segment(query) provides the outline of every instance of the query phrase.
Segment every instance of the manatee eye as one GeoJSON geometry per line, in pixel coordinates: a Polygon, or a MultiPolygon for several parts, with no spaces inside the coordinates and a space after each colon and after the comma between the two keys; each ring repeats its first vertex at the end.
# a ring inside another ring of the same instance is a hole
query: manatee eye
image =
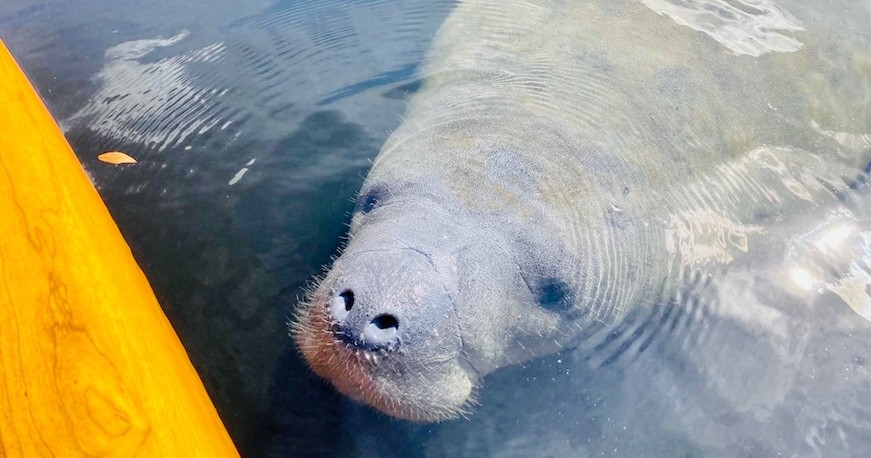
{"type": "Polygon", "coordinates": [[[531,284],[531,288],[537,302],[543,308],[554,311],[566,311],[572,308],[573,306],[568,285],[564,282],[555,278],[541,278],[531,284]]]}
{"type": "Polygon", "coordinates": [[[366,192],[360,195],[357,204],[357,211],[364,214],[368,213],[385,200],[387,196],[386,190],[380,186],[376,186],[371,188],[366,192]]]}

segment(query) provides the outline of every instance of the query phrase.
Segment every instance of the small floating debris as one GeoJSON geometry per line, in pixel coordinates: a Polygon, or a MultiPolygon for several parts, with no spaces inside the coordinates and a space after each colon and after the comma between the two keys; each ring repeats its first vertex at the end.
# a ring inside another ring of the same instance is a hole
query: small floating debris
{"type": "Polygon", "coordinates": [[[99,155],[98,158],[100,161],[115,165],[126,164],[134,164],[138,162],[135,159],[125,153],[117,151],[111,151],[99,155]]]}

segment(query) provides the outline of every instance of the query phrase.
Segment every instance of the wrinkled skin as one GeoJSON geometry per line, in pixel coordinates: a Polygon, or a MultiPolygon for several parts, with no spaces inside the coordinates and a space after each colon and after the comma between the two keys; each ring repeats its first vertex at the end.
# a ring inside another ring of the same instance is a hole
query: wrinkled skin
{"type": "Polygon", "coordinates": [[[868,7],[855,7],[844,22],[829,18],[837,6],[784,6],[803,26],[797,45],[739,53],[698,30],[680,25],[639,2],[536,2],[538,6],[482,2],[461,2],[442,27],[430,52],[423,89],[413,97],[405,120],[380,152],[359,196],[346,248],[298,309],[292,336],[312,368],[346,394],[391,415],[416,421],[437,421],[471,413],[475,387],[488,372],[574,345],[579,335],[594,323],[615,324],[634,306],[653,303],[676,288],[682,278],[745,255],[766,221],[801,213],[833,193],[823,182],[845,183],[866,164],[871,147],[840,141],[833,132],[858,135],[869,130],[868,81],[871,64],[868,7]]]}

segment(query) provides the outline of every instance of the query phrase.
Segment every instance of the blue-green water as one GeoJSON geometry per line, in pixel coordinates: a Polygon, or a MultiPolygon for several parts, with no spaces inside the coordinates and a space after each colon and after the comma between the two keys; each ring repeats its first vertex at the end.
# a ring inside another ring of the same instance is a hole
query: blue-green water
{"type": "MultiPolygon", "coordinates": [[[[442,1],[311,1],[80,2],[5,0],[0,5],[0,34],[45,100],[110,209],[190,355],[242,456],[775,456],[863,456],[871,452],[871,325],[830,293],[791,309],[787,300],[741,271],[718,280],[732,301],[731,318],[751,302],[761,307],[748,312],[771,326],[747,327],[706,315],[702,305],[664,306],[615,330],[613,339],[502,370],[485,378],[473,416],[437,425],[419,425],[391,419],[347,400],[310,372],[287,336],[286,322],[309,280],[331,261],[339,246],[365,174],[389,133],[399,125],[408,97],[421,86],[418,71],[434,35],[453,5],[442,1]],[[133,167],[114,167],[97,161],[98,153],[123,150],[140,161],[133,167]]],[[[867,197],[861,197],[856,214],[867,215],[867,197]]]]}
{"type": "Polygon", "coordinates": [[[335,253],[366,170],[403,111],[406,94],[417,86],[414,71],[450,5],[436,2],[151,2],[34,2],[0,1],[0,35],[43,97],[106,202],[191,357],[234,440],[243,456],[298,456],[348,452],[354,448],[352,433],[344,428],[350,404],[310,372],[289,340],[286,323],[306,284],[335,253]],[[123,150],[140,161],[135,167],[119,168],[98,162],[97,154],[109,150],[123,150]]]}

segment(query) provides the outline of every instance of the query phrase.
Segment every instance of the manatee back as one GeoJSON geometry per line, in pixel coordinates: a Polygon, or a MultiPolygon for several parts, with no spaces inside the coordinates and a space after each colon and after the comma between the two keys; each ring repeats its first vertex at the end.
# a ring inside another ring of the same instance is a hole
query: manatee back
{"type": "MultiPolygon", "coordinates": [[[[566,154],[575,167],[565,171],[567,184],[582,178],[622,194],[621,182],[632,182],[648,191],[670,187],[762,145],[787,146],[815,152],[843,150],[827,133],[867,134],[871,125],[868,108],[871,101],[871,41],[869,5],[865,2],[755,2],[741,10],[724,1],[679,2],[698,8],[695,14],[675,12],[677,2],[646,0],[642,1],[536,2],[461,2],[437,34],[425,71],[426,85],[411,105],[404,130],[430,129],[447,123],[460,130],[464,124],[475,124],[468,138],[451,140],[465,159],[485,159],[493,151],[481,151],[474,139],[491,135],[495,142],[527,144],[513,152],[527,162],[545,162],[552,173],[562,170],[559,154],[566,154]],[[706,14],[702,7],[727,9],[706,14]],[[703,26],[719,17],[720,25],[703,26]],[[533,142],[519,139],[540,134],[533,142]],[[552,143],[568,145],[552,151],[552,143]]],[[[457,158],[433,152],[426,160],[448,167],[457,158]]]]}
{"type": "Polygon", "coordinates": [[[774,161],[818,164],[817,171],[848,170],[858,176],[871,157],[871,31],[871,9],[866,2],[729,2],[718,0],[683,2],[661,0],[603,1],[460,2],[438,32],[423,71],[424,87],[412,100],[403,123],[388,140],[371,171],[367,184],[408,182],[492,226],[492,231],[515,231],[507,237],[531,239],[536,263],[568,280],[578,296],[588,297],[595,316],[612,316],[654,287],[655,278],[670,274],[665,234],[671,220],[699,208],[718,214],[724,224],[749,224],[761,213],[790,213],[802,199],[760,199],[766,188],[753,180],[772,180],[768,163],[755,161],[761,148],[774,152],[774,161]],[[742,167],[752,179],[743,181],[731,172],[742,167]]]}

